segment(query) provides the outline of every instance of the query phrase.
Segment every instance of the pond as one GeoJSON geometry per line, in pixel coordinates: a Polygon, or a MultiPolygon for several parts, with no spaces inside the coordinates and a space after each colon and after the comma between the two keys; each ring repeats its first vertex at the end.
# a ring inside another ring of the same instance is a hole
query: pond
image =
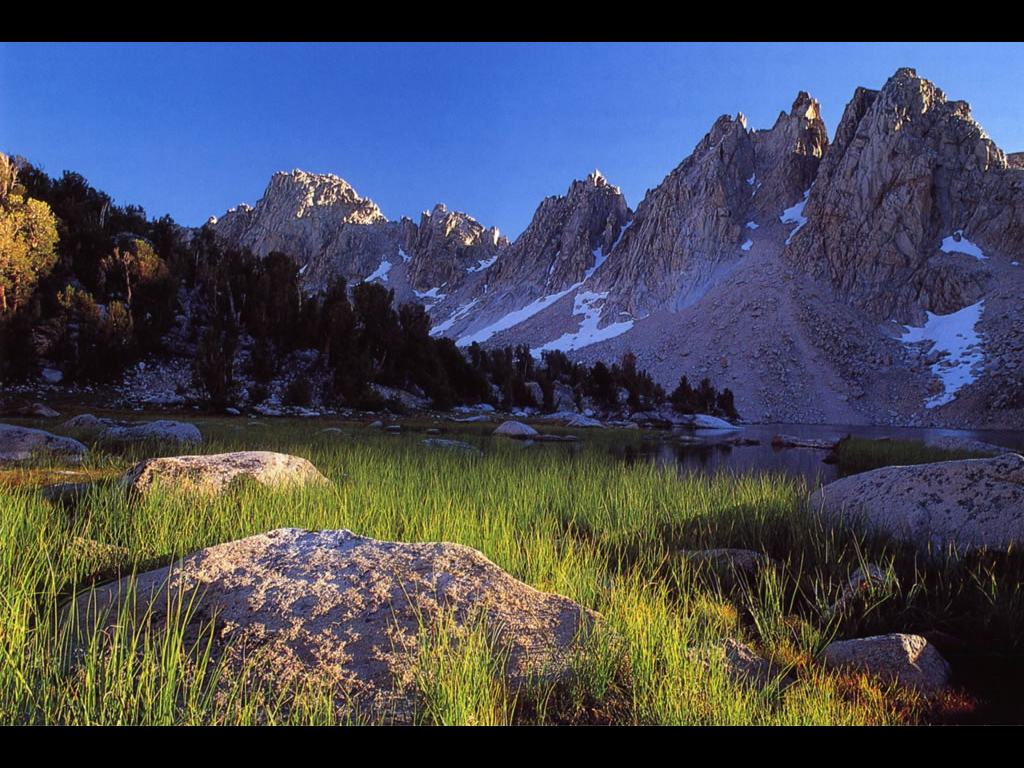
{"type": "Polygon", "coordinates": [[[803,476],[811,487],[838,479],[838,466],[822,461],[830,453],[825,449],[773,447],[772,437],[780,434],[805,439],[836,440],[847,435],[866,439],[923,440],[946,435],[955,435],[1018,449],[1024,452],[1024,431],[962,430],[881,426],[759,424],[744,426],[741,431],[722,432],[710,430],[698,430],[694,433],[675,433],[665,430],[651,434],[640,451],[626,449],[627,460],[652,460],[660,464],[677,464],[681,470],[714,473],[725,471],[739,474],[749,472],[778,472],[803,476]],[[760,442],[756,445],[734,445],[723,442],[737,437],[760,442]],[[700,442],[691,442],[695,438],[700,442]]]}

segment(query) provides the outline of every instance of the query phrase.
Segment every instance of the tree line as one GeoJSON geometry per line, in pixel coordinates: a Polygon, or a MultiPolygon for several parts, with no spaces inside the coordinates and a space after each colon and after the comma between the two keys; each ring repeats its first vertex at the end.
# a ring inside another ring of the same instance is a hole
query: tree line
{"type": "Polygon", "coordinates": [[[0,156],[0,379],[35,376],[45,363],[58,364],[67,380],[109,380],[144,355],[165,353],[169,331],[184,311],[188,316],[195,382],[211,406],[222,407],[239,401],[241,380],[249,382],[249,402],[259,401],[297,352],[316,351],[306,375],[293,377],[286,396],[299,405],[313,400],[373,410],[389,405],[376,385],[414,392],[440,410],[463,404],[489,403],[502,408],[533,407],[550,412],[569,398],[576,408],[587,403],[604,411],[645,410],[668,403],[681,412],[698,411],[736,417],[731,391],[717,392],[706,379],[695,390],[683,379],[675,392],[668,396],[630,353],[612,365],[572,363],[563,352],[545,352],[538,361],[526,346],[486,349],[474,343],[464,354],[451,339],[430,337],[431,319],[422,305],[394,303],[394,293],[378,283],[349,284],[336,276],[323,291],[304,292],[296,262],[283,252],[259,258],[247,251],[224,247],[210,227],[187,231],[168,216],[150,221],[141,207],[115,205],[109,195],[90,186],[81,175],[67,171],[55,180],[26,162],[0,156]]]}

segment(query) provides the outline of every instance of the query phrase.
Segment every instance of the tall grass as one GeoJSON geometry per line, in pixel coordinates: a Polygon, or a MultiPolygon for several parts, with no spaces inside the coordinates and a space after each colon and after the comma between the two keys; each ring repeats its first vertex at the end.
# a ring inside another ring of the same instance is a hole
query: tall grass
{"type": "MultiPolygon", "coordinates": [[[[106,631],[61,620],[61,605],[94,583],[163,565],[196,549],[278,528],[349,529],[361,535],[396,541],[450,541],[474,547],[516,577],[541,590],[561,593],[605,615],[604,628],[582,650],[569,679],[510,686],[502,674],[503,656],[482,627],[444,628],[422,637],[415,721],[438,723],[891,723],[912,721],[920,710],[913,700],[870,681],[823,673],[812,659],[834,635],[937,627],[968,634],[970,626],[983,626],[1006,647],[1016,646],[1022,620],[1019,559],[1001,554],[955,564],[922,563],[913,553],[878,537],[841,530],[806,514],[804,482],[780,476],[684,476],[652,464],[625,464],[611,455],[617,442],[637,439],[627,433],[593,435],[580,447],[549,444],[532,448],[470,428],[457,436],[482,448],[483,458],[427,451],[416,434],[392,435],[346,423],[346,436],[320,432],[322,423],[284,423],[262,428],[214,421],[203,425],[205,454],[255,447],[305,456],[326,474],[333,484],[277,493],[254,487],[204,503],[165,491],[131,504],[112,484],[97,486],[72,512],[45,502],[26,487],[0,489],[0,721],[12,723],[196,723],[361,722],[382,718],[338,697],[338,691],[314,680],[270,689],[245,671],[224,669],[213,661],[213,629],[186,637],[183,628],[193,607],[186,600],[166,626],[155,632],[145,614],[120,613],[106,631]],[[747,643],[799,679],[783,693],[771,686],[764,691],[731,677],[715,650],[726,636],[747,643]],[[849,614],[829,610],[852,570],[867,559],[895,572],[902,587],[849,614]],[[764,552],[777,563],[755,578],[724,578],[680,556],[679,551],[739,546],[764,552]]],[[[137,447],[99,445],[84,466],[109,478],[149,452],[137,447]]]]}
{"type": "Polygon", "coordinates": [[[875,440],[860,438],[850,438],[839,442],[835,450],[840,476],[847,476],[887,466],[904,466],[963,459],[988,458],[992,454],[927,446],[920,441],[904,440],[875,440]]]}

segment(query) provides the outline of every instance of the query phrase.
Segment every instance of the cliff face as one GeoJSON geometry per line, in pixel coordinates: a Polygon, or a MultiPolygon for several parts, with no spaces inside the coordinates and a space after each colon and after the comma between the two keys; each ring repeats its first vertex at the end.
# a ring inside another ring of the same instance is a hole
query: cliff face
{"type": "Polygon", "coordinates": [[[596,285],[597,289],[617,298],[606,303],[607,311],[624,311],[640,319],[661,308],[675,311],[694,302],[745,256],[752,231],[765,219],[802,200],[827,146],[827,134],[815,101],[801,92],[789,114],[781,114],[772,130],[748,132],[744,116],[721,116],[691,154],[655,189],[648,192],[596,285]]]}
{"type": "Polygon", "coordinates": [[[786,256],[795,266],[830,282],[840,297],[881,317],[894,317],[903,322],[923,322],[926,311],[945,315],[977,301],[987,289],[990,273],[971,245],[987,256],[1019,253],[1024,240],[1024,176],[973,120],[966,102],[947,100],[944,93],[910,69],[900,69],[879,92],[859,88],[846,109],[833,144],[824,158],[803,213],[808,223],[794,237],[786,256]]]}
{"type": "Polygon", "coordinates": [[[405,252],[410,260],[409,282],[418,291],[428,291],[434,288],[454,288],[469,274],[485,269],[508,245],[507,238],[502,237],[494,227],[488,229],[464,213],[448,211],[443,204],[437,204],[431,212],[423,212],[419,226],[408,226],[412,223],[405,218],[404,238],[405,252]]]}
{"type": "Polygon", "coordinates": [[[548,197],[539,205],[529,226],[501,257],[490,271],[488,278],[489,290],[511,292],[517,295],[539,297],[554,294],[580,283],[608,256],[629,220],[630,211],[619,189],[611,185],[596,171],[582,181],[574,181],[565,195],[548,197]]]}

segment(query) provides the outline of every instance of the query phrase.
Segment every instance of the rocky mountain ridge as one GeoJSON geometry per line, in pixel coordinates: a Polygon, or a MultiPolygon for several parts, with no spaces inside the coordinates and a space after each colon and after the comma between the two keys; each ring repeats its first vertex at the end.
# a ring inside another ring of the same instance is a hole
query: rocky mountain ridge
{"type": "Polygon", "coordinates": [[[382,282],[395,290],[395,300],[423,302],[434,320],[433,333],[468,344],[528,343],[536,353],[559,348],[585,360],[614,360],[629,350],[664,386],[673,387],[681,374],[732,387],[743,415],[756,420],[996,426],[1024,426],[1024,173],[1019,155],[1006,155],[973,120],[966,102],[954,101],[911,69],[899,69],[880,90],[856,89],[830,144],[817,102],[802,91],[770,130],[750,130],[743,115],[720,117],[688,157],[631,211],[620,191],[596,173],[541,203],[530,225],[513,243],[464,214],[437,206],[416,224],[407,218],[391,223],[341,179],[296,172],[275,175],[259,203],[231,211],[213,225],[223,241],[264,255],[278,249],[298,260],[308,290],[320,289],[332,275],[382,282]]]}

